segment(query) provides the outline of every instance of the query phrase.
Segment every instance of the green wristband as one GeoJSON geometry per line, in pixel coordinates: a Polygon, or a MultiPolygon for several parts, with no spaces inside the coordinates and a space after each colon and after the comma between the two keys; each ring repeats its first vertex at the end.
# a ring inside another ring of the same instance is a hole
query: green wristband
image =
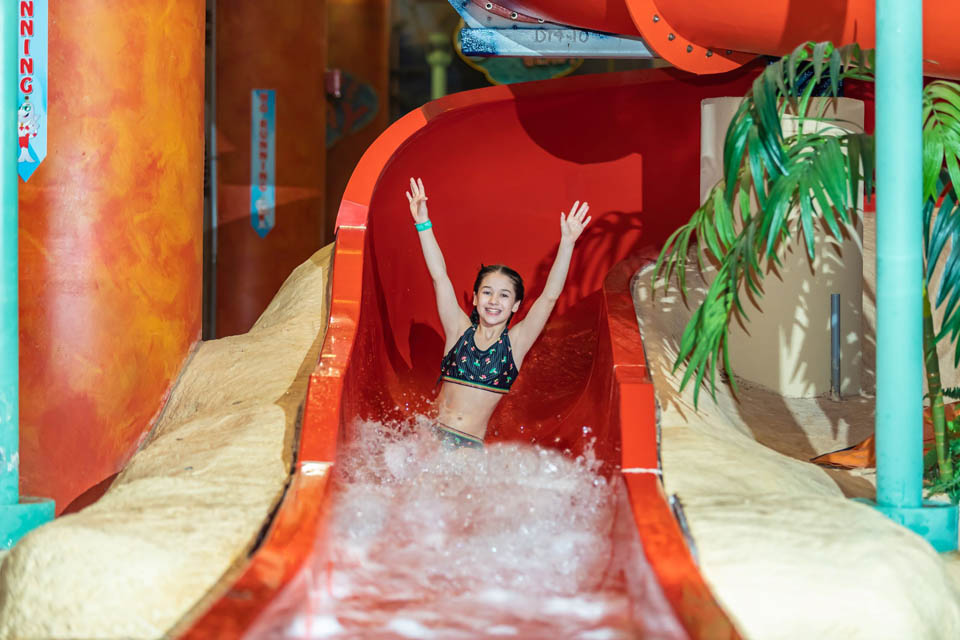
{"type": "Polygon", "coordinates": [[[421,232],[432,228],[432,221],[428,219],[424,222],[420,223],[416,223],[415,226],[418,232],[421,232]]]}

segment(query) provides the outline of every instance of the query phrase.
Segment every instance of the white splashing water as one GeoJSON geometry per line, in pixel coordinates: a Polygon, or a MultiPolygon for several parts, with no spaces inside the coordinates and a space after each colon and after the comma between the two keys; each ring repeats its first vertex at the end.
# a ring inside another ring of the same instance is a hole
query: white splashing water
{"type": "Polygon", "coordinates": [[[600,465],[590,450],[574,461],[555,451],[516,443],[493,443],[483,450],[443,448],[424,417],[402,426],[363,421],[337,459],[328,534],[319,543],[309,567],[294,580],[248,633],[247,638],[576,638],[600,640],[685,637],[645,562],[619,476],[613,484],[596,473],[600,465]]]}

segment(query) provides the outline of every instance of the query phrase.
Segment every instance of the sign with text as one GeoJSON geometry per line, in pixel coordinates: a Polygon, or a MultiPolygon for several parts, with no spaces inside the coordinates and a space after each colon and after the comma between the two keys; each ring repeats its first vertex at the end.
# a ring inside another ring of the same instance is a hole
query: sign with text
{"type": "Polygon", "coordinates": [[[266,236],[275,225],[276,187],[275,161],[276,157],[276,133],[275,90],[254,89],[252,93],[251,132],[251,197],[250,202],[251,224],[261,238],[266,236]]]}
{"type": "Polygon", "coordinates": [[[17,120],[19,149],[18,160],[18,173],[23,181],[27,181],[47,155],[48,39],[48,0],[19,0],[18,5],[18,116],[17,120]]]}

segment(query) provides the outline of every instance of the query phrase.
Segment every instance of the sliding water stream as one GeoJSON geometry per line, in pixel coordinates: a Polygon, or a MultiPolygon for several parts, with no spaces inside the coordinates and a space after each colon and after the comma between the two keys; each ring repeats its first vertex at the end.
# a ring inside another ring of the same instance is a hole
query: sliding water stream
{"type": "Polygon", "coordinates": [[[422,417],[403,425],[361,421],[340,456],[334,479],[330,525],[309,566],[249,633],[249,638],[463,638],[494,637],[608,640],[627,638],[684,638],[647,565],[618,474],[611,480],[597,473],[600,467],[590,448],[576,460],[554,450],[518,443],[493,443],[483,450],[443,448],[432,434],[428,420],[422,417]]]}

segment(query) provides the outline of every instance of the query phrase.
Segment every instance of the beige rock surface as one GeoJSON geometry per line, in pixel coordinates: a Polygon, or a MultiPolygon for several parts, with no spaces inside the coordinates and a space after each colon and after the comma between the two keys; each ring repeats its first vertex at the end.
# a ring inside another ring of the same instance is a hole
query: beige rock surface
{"type": "Polygon", "coordinates": [[[318,357],[328,311],[328,277],[333,245],[321,250],[294,271],[249,333],[202,343],[184,369],[159,420],[147,442],[100,500],[79,513],[63,517],[29,534],[8,554],[0,571],[0,638],[158,638],[214,590],[219,580],[248,554],[287,481],[298,417],[308,379],[318,357]]]}
{"type": "MultiPolygon", "coordinates": [[[[706,290],[696,269],[688,270],[688,308],[674,287],[650,301],[650,269],[640,273],[635,284],[635,303],[661,411],[662,461],[666,491],[681,498],[695,542],[703,575],[745,637],[753,639],[954,639],[960,636],[960,565],[957,554],[939,555],[918,536],[844,496],[874,497],[876,477],[872,470],[855,472],[829,471],[806,462],[812,456],[856,443],[873,432],[873,398],[857,396],[834,402],[825,397],[789,399],[740,381],[739,403],[724,384],[718,384],[716,403],[703,390],[698,411],[693,410],[692,388],[678,392],[680,377],[670,372],[684,326],[706,290]]],[[[871,346],[874,326],[873,267],[865,270],[864,298],[865,330],[871,346]]],[[[866,225],[864,266],[873,265],[873,224],[866,225]]],[[[764,345],[757,345],[757,357],[763,357],[764,345]]],[[[872,366],[872,349],[865,359],[872,366]]]]}

